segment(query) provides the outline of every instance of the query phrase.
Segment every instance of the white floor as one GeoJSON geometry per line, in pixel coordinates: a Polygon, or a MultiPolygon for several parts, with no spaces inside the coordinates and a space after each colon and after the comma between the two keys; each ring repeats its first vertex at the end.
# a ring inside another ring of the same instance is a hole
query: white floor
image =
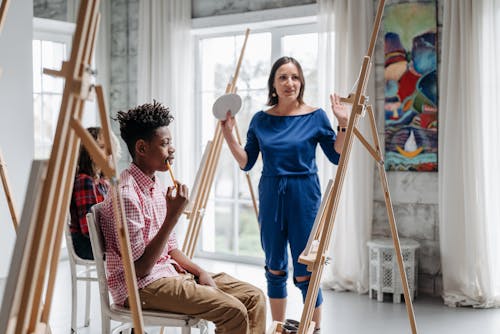
{"type": "MultiPolygon", "coordinates": [[[[404,303],[400,304],[393,304],[389,302],[380,303],[375,300],[370,300],[367,295],[343,292],[324,291],[322,334],[356,334],[360,333],[383,334],[394,334],[411,333],[404,303]]],[[[441,299],[419,296],[414,302],[415,314],[419,333],[428,334],[459,334],[463,333],[494,334],[500,333],[500,309],[492,309],[450,308],[443,305],[441,299]]],[[[67,261],[62,261],[59,268],[50,323],[53,334],[70,334],[71,298],[69,265],[67,261]]],[[[262,268],[255,266],[238,264],[202,259],[196,260],[208,270],[215,272],[224,271],[236,277],[249,281],[265,291],[265,282],[262,268]]],[[[81,334],[100,333],[100,316],[97,284],[93,284],[90,327],[82,327],[77,330],[81,334]]],[[[289,306],[286,317],[300,319],[302,310],[301,294],[289,281],[289,306]]],[[[79,304],[80,311],[78,321],[79,326],[83,326],[83,310],[84,306],[83,283],[81,283],[81,294],[79,304]]],[[[167,329],[164,334],[178,334],[181,330],[167,329]]],[[[0,281],[0,300],[2,296],[5,281],[0,281]]],[[[148,333],[158,333],[159,329],[149,328],[148,333]]],[[[269,310],[267,323],[270,324],[269,310]]],[[[197,329],[192,331],[197,334],[197,329]]]]}

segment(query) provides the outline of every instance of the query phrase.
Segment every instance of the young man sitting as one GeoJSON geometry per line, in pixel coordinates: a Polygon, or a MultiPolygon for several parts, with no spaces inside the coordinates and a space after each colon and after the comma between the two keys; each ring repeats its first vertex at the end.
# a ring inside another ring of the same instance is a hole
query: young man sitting
{"type": "MultiPolygon", "coordinates": [[[[176,237],[173,230],[188,201],[188,189],[186,185],[177,182],[177,191],[174,186],[164,189],[154,174],[158,171],[163,172],[167,170],[166,161],[172,163],[175,151],[168,126],[173,119],[168,108],[163,107],[159,102],[145,104],[127,112],[118,112],[117,119],[120,124],[120,135],[126,143],[133,160],[129,167],[121,173],[120,189],[125,211],[131,246],[142,308],[186,314],[211,321],[216,325],[216,333],[249,334],[261,334],[265,332],[266,318],[266,301],[262,291],[250,284],[238,280],[224,273],[210,274],[194,263],[178,249],[176,237]]],[[[117,304],[128,306],[128,298],[116,229],[111,196],[103,202],[100,224],[105,240],[108,283],[113,299],[117,304]]]]}

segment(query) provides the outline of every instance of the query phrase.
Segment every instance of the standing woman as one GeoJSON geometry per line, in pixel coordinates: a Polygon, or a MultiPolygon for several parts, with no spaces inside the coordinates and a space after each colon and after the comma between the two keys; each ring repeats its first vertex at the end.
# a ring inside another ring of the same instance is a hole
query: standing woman
{"type": "MultiPolygon", "coordinates": [[[[108,181],[104,177],[91,158],[89,153],[81,143],[77,169],[75,177],[70,207],[71,222],[70,223],[70,230],[74,248],[77,255],[83,259],[93,259],[93,256],[86,217],[86,215],[94,204],[102,202],[107,194],[110,186],[108,181]]],[[[102,150],[104,151],[104,141],[100,127],[89,127],[87,129],[102,150]]]]}
{"type": "MultiPolygon", "coordinates": [[[[303,72],[299,63],[293,57],[282,57],[274,63],[268,81],[268,104],[272,108],[257,112],[252,119],[248,130],[246,146],[242,148],[232,134],[235,119],[228,113],[225,120],[221,122],[223,134],[234,157],[242,170],[247,171],[253,167],[260,151],[262,154],[263,168],[259,186],[259,222],[261,234],[261,242],[265,255],[267,288],[273,320],[284,321],[286,308],[288,265],[287,245],[289,242],[293,263],[293,282],[300,290],[305,301],[311,275],[303,264],[298,263],[298,259],[305,247],[320,205],[321,195],[315,155],[319,143],[324,153],[333,164],[338,163],[345,137],[345,130],[348,124],[349,114],[336,94],[330,96],[333,114],[338,121],[340,132],[336,135],[324,110],[307,105],[303,100],[305,84],[303,72]]],[[[313,318],[319,330],[321,316],[322,294],[320,288],[313,318]]]]}

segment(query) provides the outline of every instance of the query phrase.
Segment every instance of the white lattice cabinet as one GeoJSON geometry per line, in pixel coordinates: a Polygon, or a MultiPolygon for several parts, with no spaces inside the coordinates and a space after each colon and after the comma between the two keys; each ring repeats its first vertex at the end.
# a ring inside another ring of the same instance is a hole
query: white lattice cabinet
{"type": "MultiPolygon", "coordinates": [[[[369,262],[369,297],[373,298],[375,294],[378,301],[383,301],[384,293],[389,293],[393,294],[393,303],[400,303],[403,292],[397,259],[392,239],[374,239],[368,242],[369,262]]],[[[403,260],[408,282],[410,295],[413,300],[417,294],[418,260],[418,250],[420,246],[418,242],[410,239],[400,239],[400,244],[403,260]]]]}

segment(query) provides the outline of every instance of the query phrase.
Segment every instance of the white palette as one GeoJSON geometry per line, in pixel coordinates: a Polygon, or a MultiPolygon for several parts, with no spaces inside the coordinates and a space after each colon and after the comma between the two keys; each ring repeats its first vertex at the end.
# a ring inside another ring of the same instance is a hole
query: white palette
{"type": "Polygon", "coordinates": [[[214,102],[213,109],[213,113],[216,118],[220,120],[225,120],[227,112],[230,111],[233,117],[238,113],[240,109],[242,104],[242,98],[238,95],[233,93],[229,93],[221,96],[214,102]]]}

